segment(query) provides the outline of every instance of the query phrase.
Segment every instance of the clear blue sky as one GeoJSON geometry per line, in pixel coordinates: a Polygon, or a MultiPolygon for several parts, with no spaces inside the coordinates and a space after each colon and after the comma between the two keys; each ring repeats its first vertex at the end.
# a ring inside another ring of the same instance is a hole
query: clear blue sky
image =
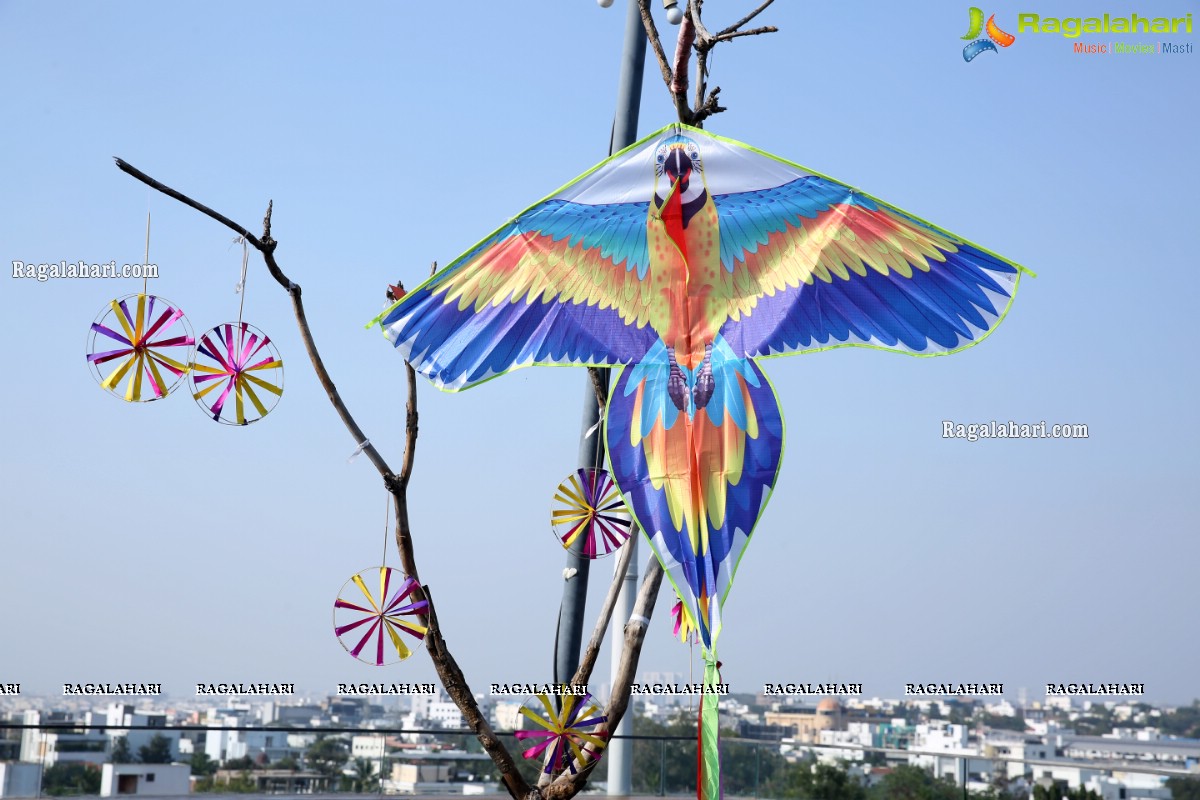
{"type": "MultiPolygon", "coordinates": [[[[1044,682],[1141,681],[1153,701],[1186,702],[1197,695],[1197,533],[1194,313],[1197,90],[1200,56],[1081,56],[1058,34],[1019,35],[1013,47],[963,62],[968,4],[783,3],[761,17],[781,33],[719,46],[711,70],[728,110],[706,127],[858,186],[1033,269],[1005,323],[982,345],[942,360],[846,350],[767,362],[789,427],[781,479],[727,601],[720,650],[733,691],[756,691],[764,681],[861,681],[868,695],[899,696],[905,682],[999,682],[1037,697],[1044,682]],[[958,442],[940,438],[943,420],[1087,423],[1088,440],[958,442]]],[[[1,3],[0,262],[141,261],[146,210],[153,211],[154,291],[180,303],[198,330],[236,317],[240,252],[225,229],[119,173],[110,157],[119,156],[256,230],[271,197],[280,264],[302,286],[313,329],[339,389],[371,438],[398,466],[404,429],[402,362],[377,332],[363,330],[397,277],[410,284],[607,154],[626,0],[605,11],[589,0],[529,3],[135,3],[1,3]]],[[[103,396],[83,360],[86,328],[108,299],[137,291],[140,281],[0,281],[0,320],[7,335],[1,437],[0,680],[55,694],[67,680],[152,681],[185,695],[196,681],[288,681],[322,693],[347,680],[432,681],[428,657],[378,671],[348,658],[330,632],[331,602],[346,578],[380,559],[385,491],[332,412],[304,356],[286,297],[253,260],[244,317],[276,338],[287,366],[286,394],[271,418],[242,430],[207,421],[185,392],[139,407],[103,396]]],[[[547,528],[552,488],[574,465],[584,372],[531,368],[456,396],[421,385],[421,438],[410,502],[422,578],[433,587],[448,640],[476,690],[495,680],[548,680],[563,560],[547,528]]],[[[688,651],[670,637],[667,593],[661,595],[642,668],[688,673],[688,651]]],[[[1122,12],[1104,4],[1040,0],[996,17],[1015,33],[1017,9],[1062,17],[1122,12]]],[[[675,119],[655,66],[647,66],[640,132],[675,119]]],[[[722,28],[754,3],[708,3],[709,28],[722,28]]],[[[1142,16],[1183,16],[1195,4],[1158,0],[1135,8],[1142,16]]]]}

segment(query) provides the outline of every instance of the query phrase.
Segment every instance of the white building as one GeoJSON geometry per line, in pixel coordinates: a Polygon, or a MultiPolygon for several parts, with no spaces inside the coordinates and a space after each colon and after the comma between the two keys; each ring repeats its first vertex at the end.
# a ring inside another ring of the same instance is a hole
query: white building
{"type": "Polygon", "coordinates": [[[125,738],[131,754],[136,757],[140,748],[147,745],[156,735],[165,739],[169,742],[171,761],[180,760],[180,731],[166,729],[166,714],[161,712],[147,711],[138,711],[132,704],[112,703],[104,712],[88,714],[88,721],[94,724],[101,722],[110,728],[108,735],[110,739],[125,738]],[[111,730],[123,726],[135,726],[148,729],[126,730],[111,730]]]}
{"type": "Polygon", "coordinates": [[[248,758],[256,762],[264,759],[272,764],[287,757],[297,758],[303,748],[293,746],[290,735],[285,731],[251,731],[231,729],[208,730],[205,742],[205,751],[209,758],[220,763],[233,759],[248,758]]]}
{"type": "Polygon", "coordinates": [[[981,755],[977,746],[968,743],[968,729],[964,725],[941,723],[931,723],[916,725],[909,748],[922,753],[908,756],[909,764],[931,770],[935,778],[950,778],[959,786],[965,786],[969,789],[984,789],[988,784],[994,764],[981,755]]]}
{"type": "Polygon", "coordinates": [[[519,700],[500,700],[493,705],[493,719],[498,730],[519,730],[521,717],[520,712],[522,704],[519,700]]]}
{"type": "Polygon", "coordinates": [[[351,739],[351,759],[363,758],[377,761],[383,758],[387,752],[387,744],[384,734],[372,734],[368,735],[353,735],[351,739]]]}
{"type": "Polygon", "coordinates": [[[107,734],[89,730],[73,720],[70,714],[62,712],[44,713],[38,710],[25,710],[23,717],[24,724],[45,726],[41,728],[27,728],[22,731],[20,761],[35,762],[49,767],[59,763],[72,763],[77,762],[103,764],[108,758],[110,740],[107,734]]]}
{"type": "Polygon", "coordinates": [[[100,797],[109,797],[120,795],[138,795],[169,796],[188,795],[190,788],[190,766],[179,764],[104,764],[102,769],[100,797]]]}
{"type": "Polygon", "coordinates": [[[412,708],[410,714],[405,716],[412,718],[415,723],[423,722],[434,727],[450,729],[460,729],[466,727],[463,717],[457,706],[445,696],[442,691],[435,695],[415,695],[412,699],[412,708]]]}

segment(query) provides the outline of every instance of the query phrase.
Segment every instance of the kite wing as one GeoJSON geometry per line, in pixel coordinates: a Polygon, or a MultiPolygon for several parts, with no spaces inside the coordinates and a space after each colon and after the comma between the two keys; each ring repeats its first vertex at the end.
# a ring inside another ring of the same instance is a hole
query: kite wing
{"type": "Polygon", "coordinates": [[[653,296],[647,276],[649,264],[646,235],[652,170],[641,195],[644,202],[591,202],[587,199],[612,195],[612,161],[520,214],[384,313],[379,319],[388,337],[416,370],[447,391],[467,388],[515,368],[536,364],[615,365],[636,362],[659,337],[655,329],[665,324],[666,304],[653,296]]]}
{"type": "Polygon", "coordinates": [[[999,323],[1013,298],[1022,268],[871,197],[829,179],[807,173],[777,187],[715,196],[720,229],[721,271],[709,297],[709,315],[725,321],[720,331],[735,352],[745,356],[767,356],[853,345],[868,346],[921,355],[947,354],[979,342],[999,323]]]}

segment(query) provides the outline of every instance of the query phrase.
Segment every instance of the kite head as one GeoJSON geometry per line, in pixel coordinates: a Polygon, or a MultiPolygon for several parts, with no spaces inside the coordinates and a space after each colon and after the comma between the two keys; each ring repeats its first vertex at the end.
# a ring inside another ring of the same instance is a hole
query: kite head
{"type": "Polygon", "coordinates": [[[696,188],[692,186],[692,175],[702,173],[702,164],[697,143],[690,138],[676,134],[664,139],[658,146],[655,152],[656,196],[662,199],[677,183],[679,192],[683,195],[682,199],[686,202],[703,190],[702,181],[698,182],[696,188]]]}

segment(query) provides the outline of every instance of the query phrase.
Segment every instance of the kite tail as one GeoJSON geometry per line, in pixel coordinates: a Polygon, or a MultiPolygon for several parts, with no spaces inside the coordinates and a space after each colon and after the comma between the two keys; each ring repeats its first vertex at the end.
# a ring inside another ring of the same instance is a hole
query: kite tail
{"type": "Polygon", "coordinates": [[[705,649],[704,693],[701,700],[698,725],[697,772],[697,800],[723,800],[723,793],[720,776],[719,705],[718,685],[720,681],[719,669],[721,665],[716,659],[715,649],[705,649]]]}

